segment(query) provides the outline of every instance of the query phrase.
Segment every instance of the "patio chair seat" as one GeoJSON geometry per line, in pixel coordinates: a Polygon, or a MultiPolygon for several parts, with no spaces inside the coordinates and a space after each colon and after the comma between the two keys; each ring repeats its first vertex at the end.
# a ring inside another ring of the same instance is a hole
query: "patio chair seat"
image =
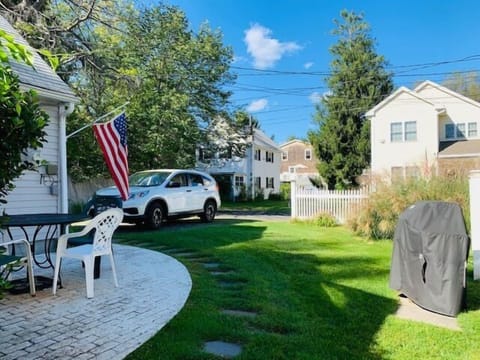
{"type": "MultiPolygon", "coordinates": [[[[73,238],[70,238],[68,242],[68,246],[78,246],[90,244],[93,244],[94,235],[94,231],[91,231],[90,233],[84,236],[77,237],[73,238]]],[[[95,257],[94,268],[94,279],[96,279],[100,277],[101,262],[101,256],[97,256],[99,257],[95,257]]]]}
{"type": "Polygon", "coordinates": [[[33,260],[31,252],[30,245],[27,240],[23,239],[19,240],[14,240],[0,243],[0,246],[4,247],[8,249],[8,246],[23,245],[25,249],[25,255],[0,254],[0,268],[5,269],[6,266],[15,266],[21,265],[26,266],[28,282],[29,283],[30,295],[35,296],[36,294],[35,279],[33,271],[33,260]]]}
{"type": "Polygon", "coordinates": [[[115,286],[118,287],[118,285],[112,248],[112,237],[114,232],[120,224],[123,217],[123,211],[117,208],[113,208],[101,213],[88,222],[82,231],[75,233],[64,234],[59,237],[57,247],[54,277],[53,284],[53,293],[55,296],[57,289],[57,284],[62,258],[71,258],[81,260],[85,266],[85,273],[87,298],[93,298],[94,294],[94,262],[95,258],[106,255],[109,256],[112,269],[113,277],[115,286]],[[70,240],[75,239],[84,238],[93,231],[93,240],[91,244],[85,244],[78,246],[68,247],[70,240]]]}

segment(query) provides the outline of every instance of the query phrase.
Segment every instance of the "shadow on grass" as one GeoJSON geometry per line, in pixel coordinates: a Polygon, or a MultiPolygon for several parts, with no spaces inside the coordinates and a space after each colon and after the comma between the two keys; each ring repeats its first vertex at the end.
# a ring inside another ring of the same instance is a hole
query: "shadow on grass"
{"type": "MultiPolygon", "coordinates": [[[[265,252],[250,249],[242,254],[233,254],[229,250],[225,257],[246,257],[250,255],[269,264],[270,270],[266,269],[264,264],[258,264],[259,273],[255,275],[256,281],[264,286],[252,289],[252,302],[256,296],[270,296],[268,309],[259,309],[260,314],[264,313],[265,317],[259,316],[255,325],[267,331],[278,332],[284,334],[284,341],[278,344],[286,358],[337,359],[382,359],[384,355],[375,350],[374,346],[376,335],[388,315],[395,313],[398,307],[398,301],[388,298],[344,284],[347,280],[363,278],[365,282],[374,281],[381,283],[390,270],[386,269],[381,273],[362,272],[362,269],[369,269],[372,264],[371,259],[363,259],[357,256],[346,256],[342,258],[343,266],[338,261],[306,254],[293,254],[285,252],[265,252]],[[333,268],[327,272],[318,269],[326,267],[333,268]],[[278,291],[279,285],[283,290],[278,291]]],[[[252,352],[248,358],[256,358],[252,352]]]]}
{"type": "MultiPolygon", "coordinates": [[[[196,221],[169,224],[159,231],[138,231],[132,236],[132,228],[122,228],[118,236],[125,236],[122,242],[133,242],[195,250],[204,254],[208,254],[235,271],[235,276],[245,280],[239,290],[230,295],[231,291],[219,288],[208,272],[198,266],[193,272],[194,286],[184,311],[153,338],[127,358],[169,358],[173,359],[208,358],[199,346],[203,341],[222,338],[243,344],[241,359],[381,359],[386,355],[379,352],[375,344],[375,337],[387,317],[396,311],[398,303],[395,299],[377,295],[383,292],[389,268],[366,251],[358,253],[343,248],[332,239],[324,240],[324,246],[335,250],[334,256],[301,253],[302,244],[294,241],[274,242],[263,238],[268,225],[237,219],[217,219],[214,223],[201,226],[196,221]],[[218,310],[224,308],[235,308],[235,305],[257,312],[258,316],[232,326],[225,326],[226,317],[218,310]]],[[[316,246],[321,247],[322,243],[317,241],[316,246]]]]}

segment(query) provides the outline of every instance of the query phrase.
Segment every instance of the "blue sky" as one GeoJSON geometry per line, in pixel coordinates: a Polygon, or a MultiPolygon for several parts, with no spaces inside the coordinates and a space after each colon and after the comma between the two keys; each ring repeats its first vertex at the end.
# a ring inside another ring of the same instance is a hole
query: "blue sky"
{"type": "MultiPolygon", "coordinates": [[[[330,33],[335,28],[334,19],[339,19],[341,9],[363,12],[366,21],[371,27],[371,35],[376,41],[376,52],[385,57],[394,75],[395,87],[406,86],[412,88],[416,82],[423,80],[440,82],[453,71],[480,71],[480,1],[474,0],[453,1],[439,0],[365,1],[301,0],[169,0],[164,3],[178,6],[187,14],[192,30],[196,31],[201,23],[208,22],[211,28],[222,30],[224,45],[232,47],[235,55],[233,70],[238,76],[236,83],[230,87],[234,94],[232,98],[234,105],[245,108],[259,120],[262,130],[280,144],[292,136],[304,139],[309,129],[317,129],[312,121],[316,99],[328,90],[324,83],[325,73],[329,73],[332,57],[328,49],[338,40],[330,33]]],[[[142,0],[136,3],[153,4],[157,1],[142,0]]]]}

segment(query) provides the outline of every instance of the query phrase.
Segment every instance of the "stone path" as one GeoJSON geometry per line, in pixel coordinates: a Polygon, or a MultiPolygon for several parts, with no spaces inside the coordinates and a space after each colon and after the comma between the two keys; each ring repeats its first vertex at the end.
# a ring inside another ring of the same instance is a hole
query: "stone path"
{"type": "Polygon", "coordinates": [[[190,276],[185,266],[173,258],[161,253],[130,246],[114,245],[114,249],[119,287],[115,289],[108,260],[102,261],[101,279],[95,280],[95,298],[86,299],[84,272],[79,261],[65,259],[62,265],[62,277],[64,288],[58,290],[56,296],[51,295],[51,288],[37,292],[37,296],[32,298],[29,294],[15,295],[7,295],[0,303],[0,356],[2,360],[19,359],[122,359],[150,338],[171,320],[181,309],[187,300],[192,284],[190,276]]]}

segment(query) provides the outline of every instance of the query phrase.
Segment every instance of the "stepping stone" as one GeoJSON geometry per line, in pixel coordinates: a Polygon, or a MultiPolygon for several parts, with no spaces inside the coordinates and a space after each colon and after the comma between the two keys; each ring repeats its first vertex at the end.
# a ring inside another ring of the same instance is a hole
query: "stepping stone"
{"type": "Polygon", "coordinates": [[[242,351],[242,347],[239,345],[233,343],[229,343],[221,341],[212,341],[204,343],[204,351],[211,354],[225,358],[231,358],[240,355],[242,351]]]}
{"type": "Polygon", "coordinates": [[[238,287],[243,285],[243,283],[234,281],[219,281],[218,284],[222,287],[229,288],[233,288],[238,287]]]}
{"type": "Polygon", "coordinates": [[[218,268],[220,265],[220,263],[217,263],[214,262],[210,263],[203,263],[202,265],[207,269],[218,268]]]}
{"type": "Polygon", "coordinates": [[[199,255],[197,253],[189,252],[175,252],[177,253],[173,253],[173,255],[183,257],[190,257],[195,255],[199,255]]]}
{"type": "Polygon", "coordinates": [[[215,271],[211,271],[210,274],[214,276],[220,276],[225,275],[234,274],[234,271],[228,270],[222,271],[219,269],[215,271]]]}
{"type": "Polygon", "coordinates": [[[246,311],[240,310],[233,310],[225,309],[221,311],[223,312],[221,313],[228,315],[244,317],[248,317],[253,318],[257,316],[258,314],[255,312],[246,311]]]}

